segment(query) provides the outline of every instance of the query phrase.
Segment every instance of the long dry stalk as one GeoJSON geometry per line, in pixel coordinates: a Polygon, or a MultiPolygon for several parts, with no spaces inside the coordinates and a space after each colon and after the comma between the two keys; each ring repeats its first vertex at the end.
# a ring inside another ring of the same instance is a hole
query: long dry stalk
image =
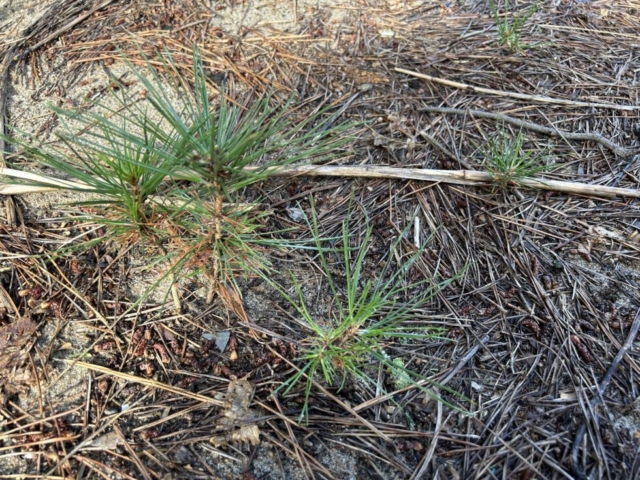
{"type": "MultiPolygon", "coordinates": [[[[475,186],[494,186],[494,176],[487,172],[467,170],[446,170],[411,168],[401,168],[382,166],[317,166],[309,165],[293,167],[275,168],[269,172],[270,175],[280,177],[311,176],[348,177],[360,177],[376,179],[384,178],[389,179],[417,180],[422,181],[475,186]]],[[[528,188],[560,192],[570,194],[603,197],[616,197],[614,196],[640,198],[640,190],[634,189],[585,184],[581,183],[524,177],[517,179],[517,184],[528,188]]],[[[10,185],[0,187],[0,194],[6,195],[24,193],[33,193],[51,190],[51,187],[42,187],[10,185]]],[[[57,184],[62,188],[73,182],[59,181],[50,178],[46,183],[57,184]]],[[[0,173],[9,176],[14,176],[14,169],[0,169],[0,173]]],[[[255,167],[247,167],[246,170],[251,171],[255,167]]],[[[45,177],[38,176],[43,182],[45,177]]],[[[81,184],[74,182],[74,187],[81,184]]],[[[90,191],[89,187],[83,190],[90,191]]]]}

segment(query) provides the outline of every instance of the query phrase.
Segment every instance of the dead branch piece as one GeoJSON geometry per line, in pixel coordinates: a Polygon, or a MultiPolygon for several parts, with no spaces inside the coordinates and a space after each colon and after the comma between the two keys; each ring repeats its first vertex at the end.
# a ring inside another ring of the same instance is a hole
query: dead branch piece
{"type": "Polygon", "coordinates": [[[479,93],[483,93],[524,100],[553,104],[579,107],[602,108],[630,111],[640,110],[640,106],[630,105],[618,105],[607,103],[580,102],[544,96],[516,93],[484,88],[439,78],[400,68],[394,68],[396,72],[401,73],[425,80],[445,85],[463,90],[468,90],[479,93]]]}
{"type": "MultiPolygon", "coordinates": [[[[598,386],[598,392],[590,402],[591,411],[595,408],[601,399],[618,366],[626,353],[633,343],[640,329],[640,310],[638,310],[626,340],[624,344],[612,362],[609,368],[598,386]]],[[[575,475],[578,480],[582,480],[587,478],[585,473],[579,461],[578,457],[580,446],[586,430],[586,419],[580,427],[576,436],[572,449],[571,456],[571,460],[575,475]]]]}
{"type": "MultiPolygon", "coordinates": [[[[483,186],[492,186],[495,178],[488,172],[465,170],[437,170],[413,168],[399,168],[383,166],[310,166],[304,166],[274,169],[268,173],[274,176],[288,177],[299,176],[363,177],[368,178],[388,178],[437,182],[462,185],[483,186]]],[[[571,194],[604,197],[612,197],[616,196],[640,198],[640,190],[569,182],[525,177],[513,182],[520,186],[536,189],[555,191],[571,194]]]]}
{"type": "MultiPolygon", "coordinates": [[[[413,180],[475,186],[493,186],[494,178],[489,172],[466,170],[437,170],[413,168],[401,168],[382,166],[319,166],[309,165],[295,167],[275,168],[267,170],[270,175],[282,177],[311,176],[350,177],[379,178],[413,180]]],[[[603,197],[613,197],[618,196],[640,198],[640,190],[543,179],[524,177],[514,182],[518,185],[529,188],[561,192],[570,194],[603,197]]],[[[83,184],[51,179],[45,182],[46,177],[39,176],[37,181],[52,185],[56,185],[60,188],[80,189],[90,192],[92,188],[83,184]]],[[[17,191],[16,185],[0,186],[0,194],[32,193],[51,190],[51,187],[38,187],[28,186],[22,191],[17,191]]],[[[26,178],[25,173],[10,169],[0,169],[0,175],[4,175],[21,178],[26,178]]],[[[246,167],[246,171],[253,171],[260,167],[246,167]]]]}
{"type": "Polygon", "coordinates": [[[524,129],[530,130],[550,136],[555,137],[560,137],[566,140],[571,140],[592,141],[600,144],[614,153],[617,157],[626,158],[640,154],[640,149],[629,149],[620,147],[608,139],[597,133],[579,133],[569,132],[548,127],[535,123],[525,121],[502,114],[477,110],[436,107],[427,106],[419,109],[420,111],[425,112],[459,115],[464,115],[468,114],[474,117],[492,119],[497,121],[511,124],[524,129]]]}

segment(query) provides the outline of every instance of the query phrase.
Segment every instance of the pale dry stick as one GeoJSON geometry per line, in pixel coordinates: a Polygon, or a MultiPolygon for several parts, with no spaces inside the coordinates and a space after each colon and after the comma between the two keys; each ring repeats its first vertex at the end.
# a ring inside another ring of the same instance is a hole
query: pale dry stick
{"type": "Polygon", "coordinates": [[[40,193],[60,190],[63,187],[45,187],[29,185],[13,184],[7,184],[1,185],[0,183],[0,195],[9,196],[25,194],[36,193],[40,193]]]}
{"type": "MultiPolygon", "coordinates": [[[[384,166],[325,166],[306,165],[291,167],[275,167],[271,169],[266,169],[266,174],[277,177],[314,176],[345,177],[376,178],[414,180],[473,186],[490,186],[494,184],[495,180],[494,176],[488,172],[465,170],[438,170],[414,168],[400,168],[384,166]]],[[[616,197],[614,196],[640,198],[640,190],[634,189],[585,184],[581,183],[524,177],[513,181],[515,185],[537,189],[561,192],[571,194],[604,197],[616,197]]],[[[56,189],[81,189],[88,192],[92,191],[92,187],[76,182],[61,181],[47,177],[39,176],[37,181],[51,185],[58,185],[56,189]],[[65,184],[74,185],[66,188],[65,184]]],[[[50,190],[50,187],[36,187],[28,186],[22,191],[18,191],[14,188],[5,190],[5,186],[0,186],[0,194],[33,193],[50,190]]],[[[17,170],[0,168],[0,175],[14,176],[14,171],[20,174],[19,178],[24,178],[26,174],[17,170]]],[[[262,167],[245,167],[246,172],[250,172],[262,167]]],[[[19,185],[7,185],[12,188],[19,185]]]]}
{"type": "MultiPolygon", "coordinates": [[[[82,182],[74,182],[23,171],[4,167],[0,167],[0,175],[4,175],[12,178],[50,185],[50,187],[31,186],[27,185],[31,189],[26,189],[17,193],[32,193],[57,189],[81,190],[86,191],[94,191],[94,188],[82,182]]],[[[11,189],[5,189],[3,185],[0,189],[0,194],[10,195],[11,189]]],[[[10,187],[25,187],[22,185],[7,185],[10,187]]]]}
{"type": "MultiPolygon", "coordinates": [[[[604,393],[616,370],[623,358],[635,340],[640,328],[640,308],[637,312],[627,338],[625,342],[612,362],[609,368],[598,386],[597,393],[589,404],[592,411],[600,402],[604,393]]],[[[579,480],[586,479],[587,477],[582,466],[579,461],[578,457],[581,443],[585,433],[587,425],[585,420],[580,427],[576,436],[571,453],[571,461],[575,476],[579,480]]]]}
{"type": "Polygon", "coordinates": [[[525,129],[533,131],[554,137],[560,137],[566,140],[571,140],[592,141],[600,144],[611,151],[618,157],[625,158],[640,154],[640,148],[630,149],[618,146],[610,140],[597,133],[577,133],[565,131],[522,120],[502,114],[476,110],[426,106],[419,109],[419,111],[426,112],[459,115],[469,115],[480,118],[486,118],[513,125],[525,129]]]}
{"type": "MultiPolygon", "coordinates": [[[[464,170],[437,170],[414,168],[400,168],[384,166],[321,166],[308,165],[302,166],[267,169],[268,175],[284,177],[305,176],[357,177],[415,180],[474,186],[490,186],[494,184],[494,176],[488,172],[464,170]]],[[[523,177],[513,181],[515,185],[537,189],[555,191],[571,194],[610,197],[616,196],[640,198],[640,190],[635,189],[612,187],[571,182],[523,177]]],[[[247,167],[247,172],[258,167],[247,167]]]]}
{"type": "Polygon", "coordinates": [[[594,108],[605,108],[618,110],[631,111],[640,110],[640,105],[618,105],[607,103],[581,102],[537,95],[524,94],[513,92],[503,91],[474,86],[458,82],[448,80],[400,68],[394,68],[396,72],[401,73],[425,80],[445,85],[463,90],[468,90],[479,93],[491,94],[499,96],[559,105],[594,108]]]}
{"type": "Polygon", "coordinates": [[[149,379],[144,378],[122,372],[119,372],[105,367],[80,361],[66,360],[64,362],[72,365],[95,371],[135,383],[141,384],[149,387],[163,390],[188,398],[202,402],[211,404],[222,407],[224,406],[224,402],[210,397],[193,393],[186,390],[149,379]]]}
{"type": "MultiPolygon", "coordinates": [[[[64,189],[71,190],[78,190],[89,193],[95,192],[95,188],[81,181],[74,182],[24,171],[0,167],[0,175],[4,175],[8,177],[40,183],[51,186],[46,186],[15,184],[0,184],[0,195],[11,195],[35,193],[40,193],[64,189]]],[[[169,203],[165,198],[158,196],[148,196],[146,201],[163,206],[169,203]]],[[[242,209],[237,211],[250,211],[256,208],[256,204],[238,203],[233,205],[242,209]]],[[[183,200],[175,199],[170,202],[171,206],[180,207],[187,206],[190,202],[183,200]]],[[[172,180],[168,176],[165,180],[172,180]]]]}

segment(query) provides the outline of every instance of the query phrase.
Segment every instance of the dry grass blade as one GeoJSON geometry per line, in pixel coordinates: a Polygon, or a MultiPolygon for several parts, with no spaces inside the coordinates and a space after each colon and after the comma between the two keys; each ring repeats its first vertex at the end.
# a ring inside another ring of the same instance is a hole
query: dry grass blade
{"type": "Polygon", "coordinates": [[[141,384],[151,388],[155,388],[169,392],[183,397],[218,406],[224,406],[224,402],[211,397],[193,393],[186,390],[169,385],[153,380],[113,370],[99,365],[95,365],[80,361],[69,360],[67,363],[79,367],[105,374],[131,382],[141,384]]]}

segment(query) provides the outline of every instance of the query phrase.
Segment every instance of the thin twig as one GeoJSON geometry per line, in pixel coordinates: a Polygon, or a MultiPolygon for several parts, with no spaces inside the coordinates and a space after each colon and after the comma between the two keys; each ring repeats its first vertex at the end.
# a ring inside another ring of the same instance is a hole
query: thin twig
{"type": "Polygon", "coordinates": [[[448,80],[400,68],[395,68],[394,71],[433,82],[438,83],[463,90],[469,90],[479,93],[483,93],[524,100],[535,101],[544,103],[570,106],[594,108],[605,108],[630,111],[640,110],[640,105],[618,105],[607,103],[580,102],[555,98],[544,96],[516,93],[478,87],[448,80]]]}
{"type": "Polygon", "coordinates": [[[632,149],[623,148],[617,145],[608,139],[597,133],[579,133],[569,132],[518,119],[502,114],[476,110],[426,106],[419,109],[420,111],[427,112],[458,115],[464,115],[468,114],[475,117],[492,119],[501,122],[508,123],[526,129],[554,137],[560,137],[566,140],[572,140],[593,141],[602,145],[611,151],[618,157],[625,158],[640,154],[640,148],[632,149]]]}
{"type": "MultiPolygon", "coordinates": [[[[599,404],[606,389],[622,359],[632,345],[640,329],[640,308],[636,315],[627,338],[624,344],[612,362],[609,368],[598,386],[598,391],[590,403],[590,409],[592,410],[599,404]]],[[[581,443],[586,431],[586,418],[579,429],[573,444],[571,455],[572,466],[577,479],[582,480],[587,478],[586,474],[579,461],[578,457],[581,443]]]]}

